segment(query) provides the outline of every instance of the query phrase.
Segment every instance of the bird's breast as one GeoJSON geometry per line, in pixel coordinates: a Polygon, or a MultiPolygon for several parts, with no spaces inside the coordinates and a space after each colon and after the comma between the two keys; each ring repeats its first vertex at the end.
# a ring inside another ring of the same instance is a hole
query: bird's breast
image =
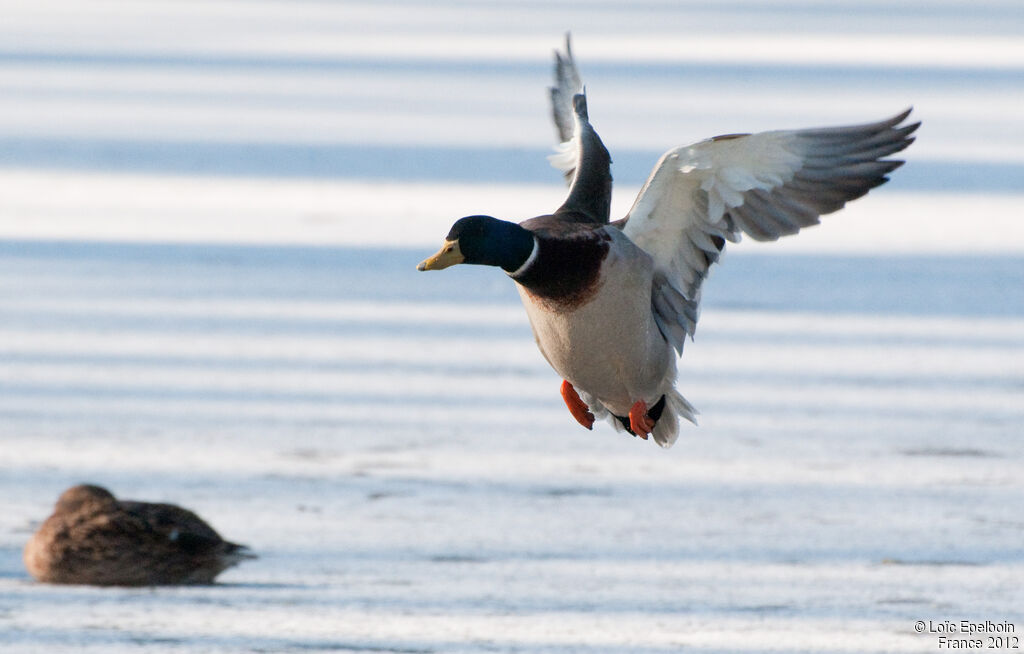
{"type": "Polygon", "coordinates": [[[611,248],[588,295],[580,301],[569,304],[552,301],[521,284],[517,285],[539,348],[551,366],[566,380],[600,400],[613,411],[627,411],[635,400],[654,396],[673,357],[670,349],[654,323],[651,308],[652,265],[649,257],[622,237],[627,242],[611,248]]]}

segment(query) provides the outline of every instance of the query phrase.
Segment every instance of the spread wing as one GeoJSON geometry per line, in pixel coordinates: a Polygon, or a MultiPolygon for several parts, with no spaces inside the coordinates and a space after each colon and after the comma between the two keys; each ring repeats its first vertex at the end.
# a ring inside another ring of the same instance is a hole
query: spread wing
{"type": "Polygon", "coordinates": [[[553,166],[562,171],[570,187],[569,198],[555,214],[566,220],[604,224],[609,220],[612,179],[610,173],[610,158],[607,150],[589,122],[585,92],[572,55],[570,37],[567,33],[565,54],[555,51],[555,84],[550,90],[553,119],[561,142],[549,159],[553,166]]]}
{"type": "Polygon", "coordinates": [[[680,354],[686,337],[695,333],[702,283],[710,266],[717,261],[726,241],[737,242],[742,232],[759,241],[773,240],[819,222],[819,216],[833,212],[888,180],[886,175],[904,162],[883,158],[909,147],[919,123],[901,125],[910,113],[910,109],[887,120],[863,125],[722,136],[670,150],[661,157],[625,219],[615,222],[630,239],[653,257],[656,271],[652,301],[657,324],[666,338],[680,354]]]}

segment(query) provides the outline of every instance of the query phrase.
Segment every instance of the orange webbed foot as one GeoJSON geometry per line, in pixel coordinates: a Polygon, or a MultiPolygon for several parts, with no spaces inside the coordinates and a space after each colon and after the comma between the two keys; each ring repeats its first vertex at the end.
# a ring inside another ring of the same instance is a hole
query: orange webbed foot
{"type": "Polygon", "coordinates": [[[587,404],[583,402],[574,388],[567,380],[563,380],[560,391],[565,403],[573,417],[583,426],[589,430],[592,429],[595,419],[594,415],[590,412],[587,404]]]}
{"type": "Polygon", "coordinates": [[[632,407],[629,412],[630,428],[633,433],[646,440],[651,432],[652,433],[655,423],[647,413],[647,404],[642,400],[638,400],[632,407]]]}

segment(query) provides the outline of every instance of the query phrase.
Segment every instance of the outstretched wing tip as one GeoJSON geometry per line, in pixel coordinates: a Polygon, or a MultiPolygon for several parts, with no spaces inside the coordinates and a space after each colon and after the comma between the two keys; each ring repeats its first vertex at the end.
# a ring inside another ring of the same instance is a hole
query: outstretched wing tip
{"type": "Polygon", "coordinates": [[[896,129],[907,141],[908,146],[915,138],[910,136],[922,125],[922,120],[916,120],[911,123],[903,124],[910,116],[914,109],[914,106],[909,106],[902,112],[893,118],[892,127],[896,129]]]}
{"type": "Polygon", "coordinates": [[[551,114],[557,133],[559,142],[565,142],[573,139],[575,114],[573,96],[582,91],[583,86],[579,71],[574,60],[571,45],[571,33],[566,32],[566,39],[564,51],[558,48],[554,48],[553,86],[548,87],[551,105],[551,114]]]}

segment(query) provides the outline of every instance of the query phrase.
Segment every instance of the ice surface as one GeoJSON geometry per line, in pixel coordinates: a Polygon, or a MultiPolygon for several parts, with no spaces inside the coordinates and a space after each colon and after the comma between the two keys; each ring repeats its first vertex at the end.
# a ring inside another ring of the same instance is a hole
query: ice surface
{"type": "Polygon", "coordinates": [[[240,652],[937,652],[939,635],[915,633],[915,621],[1008,620],[1024,635],[1024,447],[1024,116],[1024,17],[1017,2],[960,2],[521,3],[0,2],[0,526],[0,653],[240,652]],[[733,247],[707,282],[702,320],[680,363],[680,389],[703,413],[668,452],[600,426],[588,433],[569,418],[507,278],[486,268],[416,273],[457,216],[484,211],[512,219],[547,211],[562,201],[564,188],[544,157],[554,136],[545,108],[550,52],[571,27],[598,128],[615,157],[615,212],[623,214],[662,149],[718,133],[876,119],[913,104],[925,125],[890,184],[794,239],[733,247]],[[203,588],[125,590],[35,585],[22,567],[20,549],[62,489],[81,480],[105,484],[120,496],[182,503],[261,555],[203,588]]]}
{"type": "MultiPolygon", "coordinates": [[[[815,301],[781,298],[743,309],[749,279],[770,274],[794,295],[809,292],[800,282],[830,265],[813,257],[798,257],[779,272],[777,257],[735,257],[714,276],[697,341],[687,346],[680,387],[703,410],[702,422],[668,452],[600,427],[588,433],[570,422],[556,394],[558,380],[535,352],[524,317],[506,281],[490,289],[488,271],[452,271],[454,276],[418,274],[416,250],[74,244],[9,241],[3,248],[4,322],[0,329],[0,374],[5,510],[0,536],[0,615],[5,651],[676,651],[928,651],[928,639],[911,631],[916,619],[1020,619],[1020,434],[1024,310],[1018,296],[1009,311],[992,316],[983,299],[946,281],[971,275],[977,259],[917,257],[906,266],[947,271],[931,281],[950,289],[952,306],[928,314],[903,312],[888,299],[915,294],[918,275],[868,278],[861,289],[876,300],[849,312],[790,310],[815,301]],[[62,487],[88,478],[127,496],[176,501],[197,509],[229,537],[252,545],[263,557],[227,573],[217,588],[154,590],[66,589],[33,585],[20,565],[20,547],[62,487]]],[[[873,261],[850,256],[854,268],[873,261]]]]}

